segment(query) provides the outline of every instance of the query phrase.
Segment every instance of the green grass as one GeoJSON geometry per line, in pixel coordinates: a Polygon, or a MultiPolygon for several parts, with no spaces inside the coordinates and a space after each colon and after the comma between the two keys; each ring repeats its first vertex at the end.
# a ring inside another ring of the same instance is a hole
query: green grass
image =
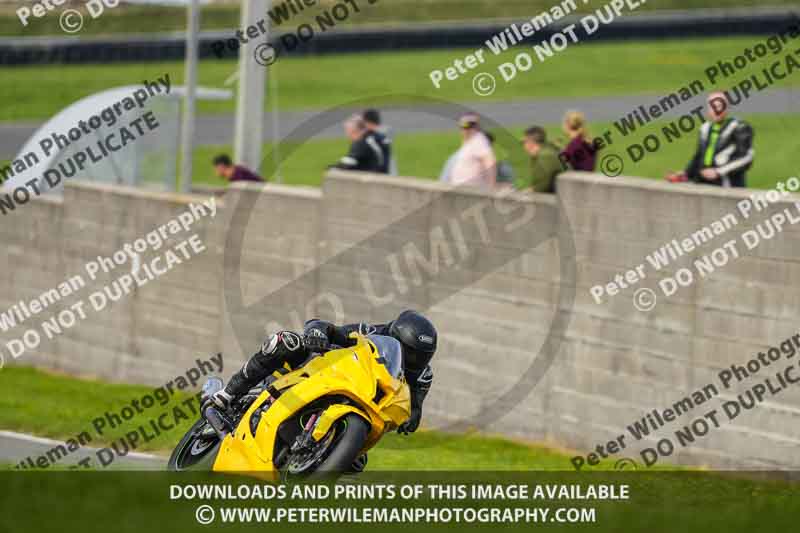
{"type": "MultiPolygon", "coordinates": [[[[319,186],[328,165],[335,163],[348,151],[349,141],[344,139],[313,139],[303,144],[281,143],[278,148],[281,164],[280,176],[284,184],[319,186]]],[[[394,140],[397,158],[401,161],[400,172],[404,175],[433,179],[437,178],[446,158],[458,148],[460,141],[456,131],[452,134],[442,133],[408,134],[398,135],[394,140]]],[[[214,176],[210,160],[219,153],[233,154],[231,146],[199,146],[194,153],[193,165],[194,183],[212,186],[224,186],[226,182],[214,176]]],[[[262,158],[271,157],[272,143],[266,143],[262,151],[262,158]]],[[[266,177],[272,182],[278,182],[277,175],[266,177]]],[[[266,168],[261,168],[262,172],[266,173],[266,168]]]]}
{"type": "MultiPolygon", "coordinates": [[[[488,0],[377,0],[371,5],[365,0],[357,0],[357,4],[362,11],[352,13],[342,26],[361,25],[419,23],[442,21],[484,21],[494,19],[512,18],[516,19],[529,18],[556,4],[553,0],[509,0],[499,3],[488,0]]],[[[88,18],[84,9],[85,21],[80,35],[116,34],[121,33],[142,33],[185,30],[186,24],[186,9],[178,7],[150,6],[133,6],[124,4],[112,9],[108,9],[97,19],[88,18]]],[[[57,8],[42,18],[30,17],[28,26],[23,26],[13,11],[19,6],[5,6],[0,9],[0,36],[64,35],[58,24],[61,8],[57,8]]],[[[206,30],[235,29],[240,23],[239,7],[234,5],[210,5],[201,7],[201,29],[206,30]]],[[[641,5],[636,12],[669,9],[689,9],[701,7],[691,0],[661,0],[641,5]]],[[[305,14],[293,19],[292,24],[296,25],[324,11],[323,7],[329,7],[336,4],[338,0],[321,0],[321,7],[310,8],[305,14]]],[[[729,7],[756,6],[763,5],[756,0],[720,0],[713,5],[718,8],[729,7]]],[[[578,12],[585,13],[596,7],[577,2],[578,12]]],[[[769,5],[792,5],[791,0],[770,0],[769,5]]],[[[277,5],[280,0],[275,0],[272,5],[277,5]]]]}
{"type": "MultiPolygon", "coordinates": [[[[797,484],[723,476],[707,472],[683,470],[608,471],[609,463],[591,471],[572,472],[567,455],[550,449],[479,435],[456,435],[422,431],[407,437],[390,434],[370,453],[369,470],[358,479],[369,484],[392,485],[398,489],[402,485],[527,485],[532,494],[535,485],[601,485],[628,486],[629,500],[515,500],[447,497],[431,498],[426,491],[417,499],[342,498],[331,500],[292,496],[293,484],[286,487],[288,498],[239,500],[172,498],[172,486],[201,484],[230,485],[235,495],[237,485],[260,483],[250,478],[188,473],[176,474],[119,472],[71,473],[51,468],[46,471],[0,471],[4,490],[0,513],[12,531],[48,531],[58,529],[93,531],[114,522],[116,531],[192,531],[196,506],[208,503],[215,507],[358,507],[401,508],[407,506],[428,508],[455,507],[550,507],[596,508],[595,522],[582,524],[535,523],[536,529],[565,531],[688,532],[716,530],[730,532],[791,531],[800,515],[797,484]]],[[[68,437],[88,427],[92,418],[110,408],[117,408],[148,392],[149,388],[74,379],[27,368],[13,367],[0,371],[0,387],[16,393],[0,396],[0,428],[27,431],[54,438],[68,437]]],[[[453,530],[458,524],[422,523],[420,530],[453,530]]],[[[376,524],[348,524],[348,531],[374,531],[376,524]]],[[[491,530],[522,530],[523,524],[491,524],[491,530]]],[[[320,530],[307,524],[294,523],[291,531],[320,530]]],[[[380,524],[381,529],[391,531],[400,526],[380,524]]],[[[169,440],[180,438],[177,430],[169,440]]]]}
{"type": "MultiPolygon", "coordinates": [[[[361,108],[367,103],[413,102],[426,103],[426,99],[455,102],[534,100],[544,98],[596,97],[647,93],[662,96],[698,79],[703,80],[706,89],[711,89],[704,76],[704,70],[719,59],[732,58],[757,41],[753,38],[726,38],[645,42],[601,43],[571,47],[506,84],[498,77],[497,91],[483,100],[472,91],[472,75],[466,75],[436,90],[428,75],[434,69],[443,69],[473,50],[454,50],[353,54],[279,59],[268,72],[278,81],[278,109],[324,109],[349,104],[361,108]],[[343,72],[359,73],[353,76],[342,76],[343,72]]],[[[102,90],[152,80],[168,73],[174,86],[182,83],[184,70],[182,61],[122,64],[66,66],[60,64],[1,68],[0,98],[13,104],[0,107],[0,121],[46,119],[76,100],[102,90]]],[[[207,60],[200,63],[199,82],[203,86],[221,88],[237,67],[234,60],[207,60]]],[[[235,100],[198,103],[199,113],[233,113],[235,100]]],[[[773,62],[771,58],[764,58],[739,75],[722,82],[722,87],[727,88],[773,62]]],[[[516,51],[488,58],[484,70],[496,73],[497,64],[512,60],[516,51]]],[[[799,86],[800,75],[788,78],[775,87],[799,86]]]]}
{"type": "MultiPolygon", "coordinates": [[[[121,408],[151,392],[152,388],[78,379],[23,367],[10,367],[0,372],[0,389],[25,392],[18,394],[7,394],[0,397],[0,428],[57,439],[73,438],[85,430],[93,438],[89,445],[98,447],[109,443],[161,413],[172,408],[189,396],[182,394],[163,408],[151,408],[115,429],[99,435],[93,428],[93,420],[108,411],[119,412],[121,408]]],[[[421,470],[527,470],[531,469],[554,470],[567,470],[571,468],[568,455],[542,447],[513,442],[505,439],[473,435],[453,435],[430,431],[421,431],[411,437],[388,434],[370,457],[370,468],[383,470],[406,469],[409,463],[421,470]]],[[[175,429],[141,446],[138,450],[154,450],[167,454],[197,417],[175,429]]]]}
{"type": "MultiPolygon", "coordinates": [[[[741,117],[749,121],[756,132],[754,146],[757,154],[754,166],[749,172],[748,185],[752,188],[772,188],[776,183],[798,174],[796,155],[800,149],[800,138],[786,134],[800,116],[794,115],[779,115],[759,114],[741,117]]],[[[449,132],[403,134],[395,136],[394,145],[401,175],[432,179],[437,179],[447,157],[457,149],[460,143],[457,131],[449,132]]],[[[632,163],[624,148],[632,142],[640,142],[645,135],[660,132],[663,121],[648,126],[636,134],[623,139],[614,129],[613,138],[616,143],[601,152],[601,156],[612,153],[620,155],[625,163],[625,175],[661,179],[667,171],[683,169],[693,152],[698,134],[696,130],[686,134],[678,141],[667,143],[656,153],[648,154],[640,163],[632,163]]],[[[349,143],[343,139],[311,140],[301,146],[281,146],[282,163],[281,175],[285,184],[320,186],[325,168],[346,152],[349,143]]],[[[219,152],[231,153],[231,146],[201,146],[195,152],[193,164],[195,183],[213,186],[224,186],[225,182],[212,176],[211,158],[219,152]]],[[[516,142],[511,145],[495,147],[507,153],[517,175],[528,171],[527,159],[516,142]]],[[[592,134],[598,136],[611,127],[610,123],[590,124],[592,134]]],[[[550,138],[557,139],[563,136],[556,125],[547,127],[550,138]]],[[[512,140],[519,138],[524,126],[508,128],[512,140]]],[[[265,158],[270,152],[272,145],[266,144],[262,153],[265,158]]],[[[502,143],[502,136],[498,135],[498,143],[502,143]]]]}
{"type": "MultiPolygon", "coordinates": [[[[171,401],[162,407],[157,405],[113,429],[106,429],[100,434],[93,428],[93,421],[97,418],[102,418],[107,411],[117,412],[154,389],[141,386],[105,383],[100,381],[82,380],[32,369],[15,367],[3,369],[0,373],[0,385],[20,393],[7,394],[0,398],[0,427],[8,430],[26,432],[49,438],[73,438],[85,430],[91,437],[90,447],[109,443],[165,412],[172,412],[173,406],[178,406],[188,414],[190,410],[180,405],[191,396],[178,391],[171,401]]],[[[193,420],[183,422],[170,434],[163,433],[151,441],[141,445],[140,450],[164,450],[170,448],[192,424],[193,420]]]]}
{"type": "MultiPolygon", "coordinates": [[[[394,433],[386,435],[379,446],[369,453],[369,470],[407,470],[411,464],[418,471],[441,470],[453,471],[470,470],[483,471],[572,470],[568,455],[544,446],[511,441],[500,437],[490,437],[478,434],[456,435],[433,431],[421,430],[411,436],[402,436],[394,433]]],[[[597,468],[606,470],[613,468],[613,461],[605,462],[597,468]]]]}

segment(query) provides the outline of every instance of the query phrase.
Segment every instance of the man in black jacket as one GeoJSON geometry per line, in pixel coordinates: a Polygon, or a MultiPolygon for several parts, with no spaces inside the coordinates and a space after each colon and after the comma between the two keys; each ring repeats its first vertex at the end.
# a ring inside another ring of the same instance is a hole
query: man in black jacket
{"type": "Polygon", "coordinates": [[[393,166],[391,145],[392,141],[388,131],[381,126],[381,119],[379,111],[375,109],[368,109],[363,112],[362,117],[364,121],[366,128],[370,132],[377,142],[382,154],[382,160],[383,164],[381,170],[382,173],[391,174],[396,174],[396,171],[391,167],[393,166]]]}
{"type": "Polygon", "coordinates": [[[691,181],[696,183],[728,187],[746,187],[746,173],[752,165],[754,157],[753,142],[753,131],[750,125],[743,121],[729,116],[729,103],[724,92],[713,92],[708,99],[708,121],[701,126],[696,152],[683,172],[668,175],[667,179],[672,182],[691,181]]]}
{"type": "Polygon", "coordinates": [[[403,370],[411,395],[411,414],[409,420],[398,428],[399,433],[408,434],[417,430],[421,421],[423,402],[432,384],[433,374],[429,364],[436,350],[438,337],[436,329],[426,317],[412,310],[405,310],[392,322],[377,325],[357,324],[337,326],[325,321],[315,319],[306,322],[302,335],[289,331],[280,331],[270,336],[261,347],[229,381],[226,387],[209,398],[206,404],[212,404],[223,410],[227,410],[233,401],[244,394],[261,381],[287,364],[294,370],[305,364],[311,354],[326,352],[331,345],[346,347],[355,344],[349,335],[353,332],[391,336],[399,341],[403,349],[403,370]]]}
{"type": "Polygon", "coordinates": [[[341,158],[338,163],[332,166],[340,169],[382,173],[385,168],[383,151],[378,140],[373,133],[368,130],[362,117],[356,114],[344,123],[345,132],[352,142],[348,154],[341,158]]]}

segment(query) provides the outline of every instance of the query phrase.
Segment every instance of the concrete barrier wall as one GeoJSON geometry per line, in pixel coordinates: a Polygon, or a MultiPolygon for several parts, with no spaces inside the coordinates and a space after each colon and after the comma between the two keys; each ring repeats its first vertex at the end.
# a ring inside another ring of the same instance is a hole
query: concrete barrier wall
{"type": "MultiPolygon", "coordinates": [[[[782,467],[800,465],[799,389],[784,390],[730,422],[720,406],[792,362],[784,360],[725,390],[720,386],[719,371],[747,361],[797,332],[793,315],[800,299],[797,228],[790,227],[752,251],[741,250],[743,256],[667,298],[657,283],[766,218],[763,212],[658,272],[647,266],[645,280],[597,304],[589,290],[645,262],[645,257],[674,238],[683,238],[735,209],[748,192],[581,174],[561,175],[558,196],[452,191],[435,182],[332,171],[320,189],[236,184],[218,203],[217,216],[200,220],[189,232],[176,234],[169,247],[196,232],[207,249],[104,309],[14,361],[5,346],[37,319],[0,334],[6,363],[31,364],[120,381],[160,384],[218,350],[225,352],[226,377],[277,327],[295,328],[312,315],[336,321],[386,321],[408,306],[428,312],[443,334],[434,364],[435,384],[426,408],[426,425],[455,431],[472,428],[556,444],[587,453],[624,433],[627,447],[613,456],[640,459],[639,452],[668,436],[677,446],[668,461],[722,467],[782,467]],[[713,382],[720,393],[638,442],[626,428],[654,409],[661,411],[713,382]],[[687,446],[678,446],[675,431],[716,409],[719,425],[687,446]],[[632,305],[638,288],[654,289],[659,302],[647,313],[632,305]]],[[[45,199],[33,201],[0,229],[3,245],[2,310],[58,285],[100,255],[109,255],[208,197],[164,195],[84,184],[68,184],[63,203],[45,199]]],[[[120,276],[116,269],[52,308],[60,311],[120,276]]],[[[769,207],[767,215],[794,205],[789,200],[769,207]]]]}
{"type": "Polygon", "coordinates": [[[435,364],[436,386],[428,405],[428,421],[435,425],[455,429],[480,427],[505,432],[513,427],[519,435],[543,435],[542,403],[535,396],[524,402],[533,385],[522,379],[541,347],[553,317],[558,278],[558,252],[549,236],[555,232],[557,212],[554,199],[546,196],[508,198],[500,194],[490,196],[469,190],[453,191],[437,183],[421,182],[410,188],[408,178],[372,178],[362,175],[339,175],[324,182],[325,223],[323,227],[324,250],[319,287],[334,294],[345,304],[343,320],[385,322],[409,307],[427,311],[442,333],[435,364]],[[506,418],[508,401],[519,403],[513,417],[506,418]],[[495,406],[499,398],[512,389],[515,397],[495,406]]]}
{"type": "Polygon", "coordinates": [[[720,393],[690,410],[642,442],[629,441],[636,452],[666,436],[676,447],[669,460],[726,467],[763,467],[800,465],[800,432],[797,425],[800,403],[800,391],[796,386],[765,395],[764,402],[730,421],[721,405],[734,399],[769,378],[774,389],[781,388],[775,375],[796,360],[783,358],[725,389],[718,373],[734,364],[744,366],[761,352],[798,333],[796,314],[800,276],[800,253],[796,243],[799,228],[788,225],[771,240],[748,252],[739,235],[787,207],[796,213],[796,195],[746,219],[737,210],[737,203],[758,191],[726,190],[688,185],[676,186],[634,179],[573,175],[559,181],[559,194],[574,231],[579,271],[577,296],[564,352],[559,357],[558,373],[551,378],[558,383],[551,392],[552,434],[587,450],[627,432],[625,428],[654,408],[661,412],[694,392],[714,383],[720,393]],[[673,239],[680,240],[732,213],[739,223],[659,272],[647,265],[645,257],[673,239]],[[590,287],[605,283],[644,262],[646,279],[599,304],[590,295],[590,287]],[[737,253],[705,277],[699,275],[694,263],[735,238],[737,253]],[[682,447],[674,432],[712,412],[708,434],[682,447]],[[682,267],[694,272],[695,282],[666,297],[658,284],[682,267]],[[636,289],[651,288],[658,299],[655,308],[645,313],[633,306],[636,289]]]}
{"type": "MultiPolygon", "coordinates": [[[[66,259],[62,246],[64,209],[61,201],[45,197],[31,202],[18,211],[6,216],[0,226],[0,242],[2,242],[0,286],[0,308],[4,313],[20,300],[29,300],[56,286],[64,280],[66,259]]],[[[45,343],[37,350],[23,355],[21,361],[40,364],[59,369],[61,360],[58,343],[45,343]]],[[[26,327],[18,326],[0,333],[4,347],[1,353],[7,365],[12,362],[12,357],[5,348],[5,343],[13,338],[22,337],[26,327]]],[[[53,308],[60,310],[60,306],[53,308]]]]}
{"type": "MultiPolygon", "coordinates": [[[[3,311],[20,300],[27,302],[66,283],[75,289],[39,313],[1,334],[6,362],[14,361],[5,343],[11,339],[21,339],[27,330],[35,329],[41,337],[40,345],[25,350],[14,362],[39,365],[75,374],[129,382],[160,385],[193,366],[197,357],[206,358],[220,350],[221,310],[221,225],[214,225],[211,218],[202,218],[186,232],[166,233],[167,239],[158,250],[139,255],[140,267],[195,234],[207,249],[143,286],[133,286],[115,301],[93,308],[89,297],[136,268],[131,258],[118,265],[112,263],[92,277],[85,266],[91,261],[100,264],[98,257],[110,258],[126,244],[142,238],[187,210],[191,202],[199,203],[208,198],[144,192],[133,189],[81,183],[69,183],[61,203],[44,198],[31,201],[8,217],[14,224],[4,224],[3,243],[11,243],[8,269],[4,269],[3,311]],[[53,321],[62,329],[45,332],[42,322],[53,321]],[[68,283],[78,275],[82,283],[68,283]]],[[[157,267],[164,268],[163,260],[157,267]]]]}
{"type": "MultiPolygon", "coordinates": [[[[273,185],[236,184],[226,195],[225,204],[238,207],[227,214],[223,225],[226,229],[222,242],[226,263],[223,268],[230,274],[224,288],[229,294],[222,302],[223,337],[222,341],[231,371],[259,347],[269,332],[281,328],[300,329],[310,301],[316,292],[317,285],[314,267],[318,260],[322,196],[318,188],[273,185]],[[239,287],[234,276],[238,271],[240,279],[239,287]]],[[[221,277],[216,283],[222,286],[221,277]]]]}

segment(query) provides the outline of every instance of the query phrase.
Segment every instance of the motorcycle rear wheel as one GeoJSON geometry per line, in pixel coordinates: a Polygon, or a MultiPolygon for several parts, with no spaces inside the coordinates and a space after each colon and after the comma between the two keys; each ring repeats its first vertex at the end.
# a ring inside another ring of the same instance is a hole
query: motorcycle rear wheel
{"type": "Polygon", "coordinates": [[[168,471],[201,470],[211,470],[219,448],[221,443],[217,436],[201,438],[198,435],[200,431],[208,422],[201,418],[187,432],[175,448],[170,457],[167,466],[168,471]]]}

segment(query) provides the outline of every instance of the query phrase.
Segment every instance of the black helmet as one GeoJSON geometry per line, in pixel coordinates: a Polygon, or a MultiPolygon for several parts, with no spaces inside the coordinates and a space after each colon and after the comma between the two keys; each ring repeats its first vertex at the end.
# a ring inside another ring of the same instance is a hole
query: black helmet
{"type": "Polygon", "coordinates": [[[389,333],[403,345],[404,369],[414,371],[421,371],[426,367],[436,350],[437,344],[437,330],[430,321],[422,315],[413,310],[405,310],[390,325],[389,333]]]}

